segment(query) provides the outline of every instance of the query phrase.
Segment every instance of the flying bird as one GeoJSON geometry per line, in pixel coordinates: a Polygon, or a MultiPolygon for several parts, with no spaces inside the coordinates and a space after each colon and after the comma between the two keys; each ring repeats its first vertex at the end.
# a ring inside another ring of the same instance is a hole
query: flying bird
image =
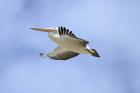
{"type": "Polygon", "coordinates": [[[40,56],[44,58],[48,57],[52,59],[59,60],[67,60],[74,57],[79,55],[80,53],[84,54],[88,54],[95,57],[100,57],[96,50],[91,48],[88,46],[86,45],[89,44],[89,41],[82,39],[76,36],[73,32],[66,28],[61,26],[62,27],[54,28],[32,28],[30,29],[44,32],[48,32],[48,37],[54,41],[54,42],[58,44],[58,47],[51,52],[47,54],[41,53],[40,52],[40,56]]]}

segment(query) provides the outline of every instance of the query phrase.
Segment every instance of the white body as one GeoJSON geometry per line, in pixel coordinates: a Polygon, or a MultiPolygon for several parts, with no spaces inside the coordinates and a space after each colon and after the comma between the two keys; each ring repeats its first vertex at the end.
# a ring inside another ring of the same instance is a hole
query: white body
{"type": "Polygon", "coordinates": [[[90,55],[92,54],[88,51],[86,50],[91,48],[89,48],[89,47],[84,45],[82,42],[77,39],[69,37],[65,35],[60,37],[59,33],[55,32],[50,32],[49,34],[48,32],[48,37],[51,39],[61,47],[62,47],[73,52],[79,53],[90,54],[90,55]]]}

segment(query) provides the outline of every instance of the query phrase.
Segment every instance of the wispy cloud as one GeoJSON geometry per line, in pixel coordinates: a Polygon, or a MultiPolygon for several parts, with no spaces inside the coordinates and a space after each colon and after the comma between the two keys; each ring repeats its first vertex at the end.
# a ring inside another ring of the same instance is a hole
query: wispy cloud
{"type": "Polygon", "coordinates": [[[138,11],[139,7],[139,1],[130,1],[122,0],[124,1],[106,0],[108,1],[102,0],[60,0],[11,0],[13,1],[5,0],[1,0],[0,3],[0,46],[1,44],[0,53],[0,83],[0,93],[20,93],[24,92],[28,93],[32,92],[36,93],[40,92],[44,93],[49,92],[54,93],[52,92],[63,93],[69,92],[86,93],[94,93],[92,92],[100,93],[104,92],[111,93],[120,93],[139,92],[140,79],[139,70],[140,63],[139,62],[140,45],[138,41],[140,39],[139,34],[140,26],[140,14],[138,11]],[[35,32],[29,29],[31,27],[52,27],[61,26],[61,25],[65,26],[69,28],[79,36],[90,40],[90,46],[97,49],[101,55],[100,59],[93,58],[85,55],[81,55],[75,58],[65,62],[58,61],[54,61],[49,59],[43,59],[39,57],[38,52],[48,52],[57,46],[57,45],[52,42],[48,39],[47,34],[43,33],[35,32]]]}

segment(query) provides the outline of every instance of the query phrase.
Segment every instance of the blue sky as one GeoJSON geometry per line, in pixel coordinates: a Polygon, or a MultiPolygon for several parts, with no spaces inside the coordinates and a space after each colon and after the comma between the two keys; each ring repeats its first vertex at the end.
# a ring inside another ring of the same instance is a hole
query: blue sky
{"type": "Polygon", "coordinates": [[[0,46],[1,44],[0,53],[0,93],[140,93],[140,87],[140,45],[139,41],[140,39],[140,0],[10,0],[0,0],[0,46]],[[81,55],[67,61],[55,61],[48,58],[42,59],[39,55],[40,52],[47,53],[53,50],[57,45],[47,38],[47,33],[42,33],[33,31],[28,28],[35,27],[56,27],[61,26],[65,26],[73,31],[77,36],[81,37],[90,41],[89,46],[96,49],[102,57],[99,59],[91,56],[85,55],[81,55]]]}

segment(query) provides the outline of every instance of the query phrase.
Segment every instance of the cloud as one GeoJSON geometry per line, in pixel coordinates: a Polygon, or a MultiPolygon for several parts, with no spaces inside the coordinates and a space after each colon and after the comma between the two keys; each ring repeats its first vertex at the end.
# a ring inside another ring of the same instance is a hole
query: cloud
{"type": "Polygon", "coordinates": [[[36,93],[41,92],[52,92],[63,93],[67,92],[88,93],[92,92],[100,93],[105,92],[112,93],[121,93],[138,92],[139,90],[138,86],[139,86],[139,58],[140,46],[138,42],[139,38],[139,12],[136,10],[139,9],[139,3],[135,1],[131,2],[126,1],[102,0],[96,1],[98,0],[78,0],[74,1],[68,0],[38,0],[16,0],[10,1],[6,0],[2,0],[0,3],[0,9],[1,13],[0,18],[1,22],[0,23],[0,46],[1,44],[0,53],[0,82],[2,82],[0,85],[0,93],[32,92],[36,93]],[[43,33],[35,32],[29,29],[31,27],[53,27],[60,26],[62,25],[67,27],[72,30],[79,36],[90,40],[90,46],[97,49],[101,55],[101,59],[97,59],[90,56],[85,55],[81,55],[75,58],[65,62],[58,61],[54,61],[49,59],[43,59],[37,54],[40,52],[45,52],[47,53],[54,49],[57,45],[52,42],[48,39],[47,34],[43,33]]]}

